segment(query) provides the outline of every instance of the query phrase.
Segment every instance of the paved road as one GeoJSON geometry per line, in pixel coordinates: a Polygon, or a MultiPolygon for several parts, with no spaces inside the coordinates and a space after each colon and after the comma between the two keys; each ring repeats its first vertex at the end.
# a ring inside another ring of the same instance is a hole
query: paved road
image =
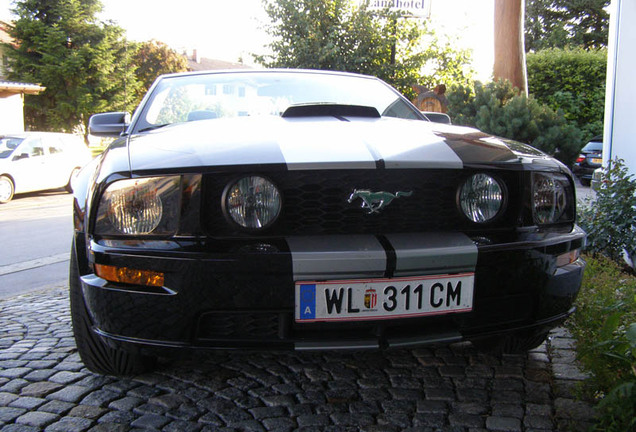
{"type": "Polygon", "coordinates": [[[19,294],[59,286],[66,286],[68,274],[68,262],[72,231],[72,195],[61,191],[43,193],[18,195],[10,203],[0,205],[0,298],[6,298],[19,294]]]}
{"type": "Polygon", "coordinates": [[[246,353],[200,354],[188,359],[161,363],[157,372],[129,378],[104,377],[89,373],[81,363],[72,340],[66,289],[56,289],[0,301],[0,432],[107,431],[149,430],[174,431],[441,431],[464,432],[494,431],[511,432],[585,430],[592,413],[590,405],[574,400],[574,387],[583,377],[573,363],[572,341],[561,328],[553,332],[550,341],[527,355],[494,357],[478,353],[468,344],[408,351],[343,353],[290,353],[270,354],[246,353]]]}

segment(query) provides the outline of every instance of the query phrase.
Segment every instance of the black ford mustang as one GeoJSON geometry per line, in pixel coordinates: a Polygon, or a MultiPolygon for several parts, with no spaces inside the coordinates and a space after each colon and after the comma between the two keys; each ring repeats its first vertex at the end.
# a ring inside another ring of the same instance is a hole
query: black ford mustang
{"type": "Polygon", "coordinates": [[[82,360],[93,371],[111,374],[136,373],[152,366],[154,358],[182,349],[284,349],[307,350],[404,348],[466,340],[507,351],[527,350],[543,342],[548,331],[571,313],[585,265],[578,256],[586,235],[575,225],[575,193],[571,173],[561,163],[526,145],[490,136],[472,129],[431,122],[391,87],[373,77],[331,72],[269,70],[164,75],[157,80],[131,119],[124,113],[98,114],[91,119],[91,133],[119,137],[74,180],[74,234],[70,274],[70,301],[75,338],[82,360]]]}

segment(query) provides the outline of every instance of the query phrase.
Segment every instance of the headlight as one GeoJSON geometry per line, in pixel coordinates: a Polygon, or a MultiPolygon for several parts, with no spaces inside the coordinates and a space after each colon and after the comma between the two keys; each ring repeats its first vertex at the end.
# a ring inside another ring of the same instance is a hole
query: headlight
{"type": "Polygon", "coordinates": [[[181,194],[181,181],[179,176],[171,176],[121,180],[116,182],[109,186],[102,196],[99,206],[95,229],[96,234],[105,235],[175,235],[179,222],[181,194]]]}
{"type": "Polygon", "coordinates": [[[503,188],[496,179],[486,174],[480,173],[472,176],[462,185],[459,195],[459,201],[461,209],[465,216],[473,222],[478,223],[482,223],[489,222],[498,215],[503,206],[504,197],[503,194],[503,188]]]}
{"type": "Polygon", "coordinates": [[[561,174],[533,173],[533,186],[532,190],[533,212],[535,223],[540,224],[550,224],[560,222],[563,218],[570,219],[566,213],[568,206],[568,199],[570,184],[567,177],[561,174]]]}
{"type": "Polygon", "coordinates": [[[230,219],[243,228],[252,229],[261,229],[266,228],[272,224],[278,216],[282,206],[280,193],[274,184],[265,178],[258,176],[250,176],[242,178],[228,186],[224,195],[224,207],[226,212],[230,219]]]}

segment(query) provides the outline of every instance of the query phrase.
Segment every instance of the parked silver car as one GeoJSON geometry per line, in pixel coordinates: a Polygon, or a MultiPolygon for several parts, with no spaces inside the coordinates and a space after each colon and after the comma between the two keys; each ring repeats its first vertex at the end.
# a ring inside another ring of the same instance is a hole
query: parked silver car
{"type": "Polygon", "coordinates": [[[83,166],[91,160],[91,154],[81,137],[70,134],[42,132],[27,132],[0,136],[0,204],[10,201],[16,193],[24,193],[65,187],[70,192],[70,180],[83,166]]]}

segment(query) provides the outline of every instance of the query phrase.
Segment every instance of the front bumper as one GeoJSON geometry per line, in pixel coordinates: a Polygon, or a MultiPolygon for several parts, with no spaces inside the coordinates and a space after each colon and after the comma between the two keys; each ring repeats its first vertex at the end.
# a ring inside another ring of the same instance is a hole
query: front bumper
{"type": "Polygon", "coordinates": [[[555,326],[570,314],[582,280],[584,263],[580,258],[564,264],[559,258],[583,247],[585,234],[577,226],[572,231],[518,234],[497,239],[469,238],[462,234],[420,234],[409,236],[387,236],[374,243],[373,236],[341,236],[319,239],[293,238],[254,242],[205,241],[186,239],[175,241],[93,241],[86,247],[78,249],[83,294],[96,332],[113,346],[165,354],[169,348],[256,349],[364,349],[409,347],[474,339],[520,331],[542,333],[555,326]],[[456,273],[474,270],[475,278],[472,312],[426,317],[343,323],[296,323],[294,317],[295,300],[294,281],[456,273]],[[165,285],[159,289],[111,283],[98,277],[91,271],[94,263],[165,272],[165,285]]]}

